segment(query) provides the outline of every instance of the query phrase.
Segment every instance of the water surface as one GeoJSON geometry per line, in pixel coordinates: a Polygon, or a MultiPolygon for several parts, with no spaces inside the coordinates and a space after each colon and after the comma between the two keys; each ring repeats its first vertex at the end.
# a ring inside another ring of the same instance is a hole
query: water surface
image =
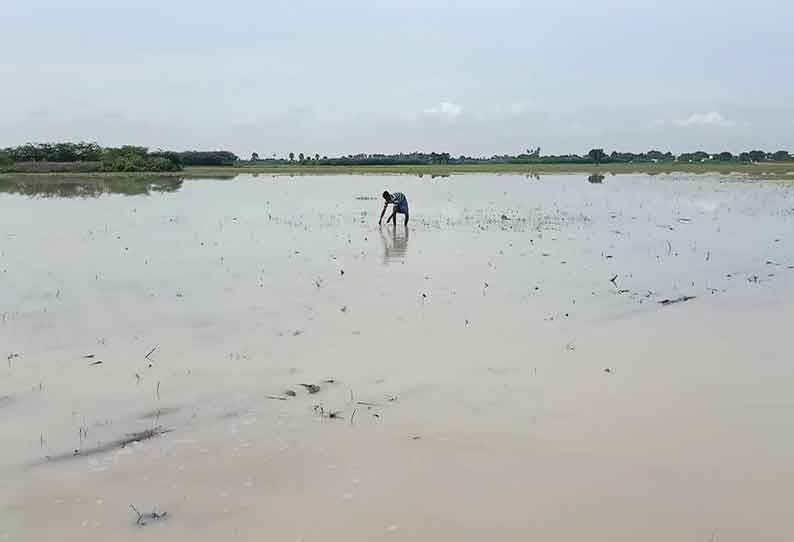
{"type": "Polygon", "coordinates": [[[400,176],[240,177],[234,180],[164,180],[136,186],[115,182],[65,185],[4,183],[0,192],[0,341],[6,361],[0,370],[0,476],[0,533],[13,540],[45,539],[48,535],[128,539],[138,536],[129,503],[169,511],[169,520],[146,528],[167,540],[260,539],[265,535],[286,540],[389,539],[477,540],[494,535],[503,540],[787,540],[794,532],[785,502],[794,478],[789,323],[792,318],[794,193],[788,184],[729,182],[718,176],[609,176],[594,184],[588,175],[462,175],[440,178],[400,176]],[[383,189],[407,194],[412,212],[409,228],[377,225],[383,189]],[[108,443],[154,426],[174,430],[153,440],[107,450],[108,443]],[[695,299],[665,307],[658,302],[683,296],[695,299]],[[320,383],[322,392],[308,395],[302,383],[320,383]],[[298,396],[277,401],[288,388],[298,396]]]}

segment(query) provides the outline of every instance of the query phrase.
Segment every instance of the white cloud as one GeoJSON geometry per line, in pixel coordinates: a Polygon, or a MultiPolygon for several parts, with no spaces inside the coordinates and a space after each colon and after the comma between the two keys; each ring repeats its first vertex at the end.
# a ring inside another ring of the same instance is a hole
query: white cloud
{"type": "Polygon", "coordinates": [[[438,105],[424,110],[424,114],[435,116],[449,120],[452,120],[459,117],[463,112],[463,108],[459,105],[448,102],[442,102],[438,105]]]}
{"type": "Polygon", "coordinates": [[[702,113],[695,113],[684,119],[673,120],[673,124],[680,127],[702,127],[706,126],[717,127],[731,127],[736,125],[735,122],[727,119],[720,113],[713,111],[712,112],[702,113]]]}

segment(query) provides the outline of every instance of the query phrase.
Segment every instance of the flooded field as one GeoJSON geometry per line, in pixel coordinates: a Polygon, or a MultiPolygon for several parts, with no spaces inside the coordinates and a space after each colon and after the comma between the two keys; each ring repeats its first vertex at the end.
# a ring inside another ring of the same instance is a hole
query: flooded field
{"type": "Polygon", "coordinates": [[[354,540],[467,540],[768,542],[794,539],[789,493],[794,485],[794,378],[791,335],[794,309],[794,184],[748,183],[729,176],[548,175],[539,177],[509,175],[245,177],[234,178],[60,185],[36,181],[0,184],[0,481],[0,540],[354,540]],[[413,213],[408,227],[377,226],[384,189],[406,193],[413,213]]]}

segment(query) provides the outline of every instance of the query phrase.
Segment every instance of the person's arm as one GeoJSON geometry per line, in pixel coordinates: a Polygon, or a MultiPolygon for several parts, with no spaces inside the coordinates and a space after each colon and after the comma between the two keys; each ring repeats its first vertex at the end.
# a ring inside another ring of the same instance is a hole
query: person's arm
{"type": "Polygon", "coordinates": [[[379,225],[382,224],[382,219],[385,214],[388,204],[387,202],[384,206],[379,219],[379,225]]]}

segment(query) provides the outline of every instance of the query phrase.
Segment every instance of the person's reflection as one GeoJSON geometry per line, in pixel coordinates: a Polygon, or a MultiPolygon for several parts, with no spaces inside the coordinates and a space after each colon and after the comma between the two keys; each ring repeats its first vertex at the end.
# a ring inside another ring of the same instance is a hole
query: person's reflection
{"type": "Polygon", "coordinates": [[[403,261],[407,253],[409,234],[409,228],[405,225],[387,225],[379,228],[380,234],[384,248],[384,265],[398,261],[403,261]]]}

